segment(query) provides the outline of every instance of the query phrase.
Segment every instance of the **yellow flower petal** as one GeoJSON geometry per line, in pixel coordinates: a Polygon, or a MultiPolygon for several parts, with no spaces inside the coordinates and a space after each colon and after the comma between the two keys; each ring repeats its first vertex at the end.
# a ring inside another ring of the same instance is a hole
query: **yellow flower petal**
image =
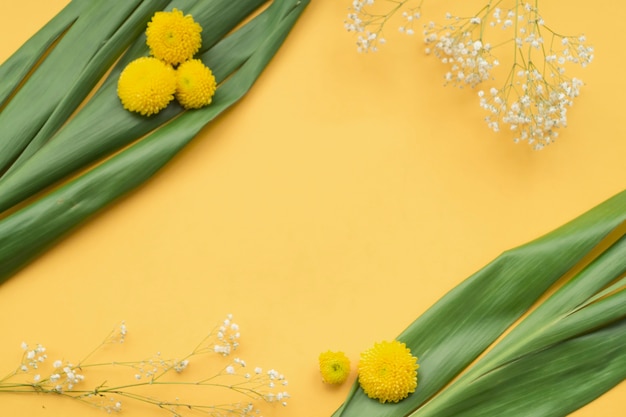
{"type": "Polygon", "coordinates": [[[130,111],[139,113],[146,116],[158,113],[167,106],[169,102],[173,100],[176,89],[176,74],[174,68],[155,58],[149,57],[142,57],[130,62],[120,75],[117,88],[118,95],[124,108],[130,111]]]}
{"type": "Polygon", "coordinates": [[[148,24],[146,32],[146,42],[153,56],[164,61],[169,64],[176,65],[193,57],[193,55],[199,51],[202,40],[200,34],[202,30],[201,26],[193,20],[192,15],[184,15],[179,9],[174,9],[170,12],[156,12],[152,19],[148,24]]]}
{"type": "Polygon", "coordinates": [[[416,357],[412,356],[410,351],[405,344],[394,340],[395,341],[377,343],[370,349],[362,353],[358,367],[360,385],[369,398],[378,399],[381,403],[390,402],[396,403],[405,398],[411,393],[415,392],[417,385],[417,370],[419,366],[416,357]]]}
{"type": "Polygon", "coordinates": [[[203,64],[200,60],[194,59],[183,63],[176,69],[177,77],[177,84],[176,97],[179,102],[184,108],[189,109],[201,108],[211,103],[214,94],[216,89],[216,81],[210,69],[203,64]]]}
{"type": "Polygon", "coordinates": [[[330,384],[341,384],[346,380],[350,372],[350,361],[343,352],[336,352],[328,351],[319,355],[319,362],[320,370],[323,382],[330,384]]]}

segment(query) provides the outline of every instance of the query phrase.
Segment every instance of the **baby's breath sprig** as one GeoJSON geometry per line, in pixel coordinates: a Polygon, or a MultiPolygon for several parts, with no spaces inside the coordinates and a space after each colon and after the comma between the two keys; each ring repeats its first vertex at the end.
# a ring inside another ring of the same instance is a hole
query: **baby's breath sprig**
{"type": "Polygon", "coordinates": [[[573,105],[574,98],[578,97],[582,83],[580,79],[566,75],[566,65],[571,64],[585,67],[593,60],[593,47],[586,45],[586,38],[582,36],[568,36],[559,34],[548,27],[539,13],[536,0],[534,5],[527,3],[516,2],[515,7],[505,12],[497,7],[493,11],[490,26],[506,29],[510,27],[513,31],[513,61],[504,84],[500,88],[492,87],[487,94],[484,90],[479,90],[480,106],[489,113],[485,120],[494,131],[499,131],[502,124],[508,125],[510,130],[515,132],[515,142],[525,141],[537,151],[556,141],[559,129],[567,126],[567,109],[573,105]]]}
{"type": "Polygon", "coordinates": [[[352,5],[348,8],[349,12],[347,18],[344,23],[344,26],[348,32],[353,32],[357,34],[357,49],[359,53],[373,52],[377,52],[380,45],[386,44],[386,40],[383,34],[384,28],[388,21],[397,13],[402,10],[402,14],[407,23],[400,27],[399,30],[410,35],[414,34],[413,22],[420,17],[423,0],[419,1],[418,5],[410,7],[406,4],[412,0],[384,0],[381,7],[375,7],[375,0],[353,0],[352,5]]]}
{"type": "MultiPolygon", "coordinates": [[[[537,0],[533,2],[496,0],[491,0],[473,15],[461,17],[447,12],[444,25],[431,21],[424,25],[425,52],[436,57],[446,66],[444,85],[479,87],[486,82],[494,85],[479,89],[479,105],[489,113],[485,119],[489,127],[498,133],[505,124],[514,133],[514,142],[526,142],[537,151],[554,142],[558,136],[559,129],[567,126],[567,111],[579,93],[583,83],[580,79],[566,75],[566,67],[574,65],[585,67],[593,60],[594,51],[583,35],[570,36],[559,33],[546,24],[540,13],[537,0]],[[511,64],[502,84],[496,84],[495,68],[510,60],[511,64]]],[[[393,15],[403,10],[404,23],[399,30],[412,35],[415,20],[421,16],[423,0],[385,1],[393,6],[377,15],[369,11],[375,6],[374,0],[354,1],[346,25],[348,31],[359,33],[357,45],[360,52],[377,50],[383,27],[393,15]]]]}
{"type": "Polygon", "coordinates": [[[160,352],[147,359],[137,361],[93,362],[89,360],[106,345],[124,343],[127,335],[126,323],[122,322],[121,327],[111,333],[91,352],[75,364],[68,361],[55,360],[50,367],[46,348],[39,344],[32,348],[27,343],[22,343],[22,358],[17,368],[0,380],[0,393],[40,393],[61,395],[103,410],[109,413],[122,411],[122,404],[128,400],[137,401],[152,405],[174,417],[183,417],[187,415],[226,416],[258,416],[260,412],[255,402],[278,403],[286,407],[289,394],[285,389],[288,383],[283,375],[272,369],[265,372],[259,366],[249,370],[245,361],[239,357],[229,361],[218,371],[209,375],[185,379],[182,375],[192,363],[200,364],[201,356],[212,355],[228,357],[238,348],[240,335],[239,326],[233,322],[232,315],[228,315],[226,319],[197,344],[193,350],[182,358],[163,358],[160,352]],[[173,399],[160,399],[145,390],[168,385],[174,387],[196,387],[207,389],[214,388],[227,390],[240,395],[243,400],[222,404],[205,404],[183,400],[178,396],[173,399]],[[105,381],[87,388],[87,377],[95,369],[113,369],[130,369],[123,382],[115,383],[105,381]]]}

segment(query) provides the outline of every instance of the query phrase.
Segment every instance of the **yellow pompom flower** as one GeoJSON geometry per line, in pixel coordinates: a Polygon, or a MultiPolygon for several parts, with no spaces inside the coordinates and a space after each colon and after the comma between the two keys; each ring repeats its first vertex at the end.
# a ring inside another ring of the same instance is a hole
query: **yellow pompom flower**
{"type": "Polygon", "coordinates": [[[344,352],[337,352],[327,351],[319,355],[319,365],[323,382],[330,384],[341,384],[346,380],[350,372],[350,362],[344,352]]]}
{"type": "Polygon", "coordinates": [[[384,341],[376,344],[371,348],[361,354],[360,361],[358,366],[359,380],[360,385],[369,398],[378,399],[381,403],[390,402],[396,403],[405,398],[411,393],[415,392],[417,385],[417,358],[413,356],[405,344],[395,340],[391,342],[384,341]]]}
{"type": "Polygon", "coordinates": [[[199,51],[202,40],[200,34],[202,30],[201,26],[193,20],[192,15],[184,15],[179,9],[174,9],[170,12],[156,12],[148,24],[146,32],[146,42],[153,56],[175,66],[176,65],[193,57],[193,55],[199,51]]]}
{"type": "Polygon", "coordinates": [[[177,77],[177,83],[176,98],[183,107],[187,109],[196,109],[210,104],[216,89],[216,81],[210,69],[201,61],[197,59],[193,59],[183,63],[176,69],[177,77]]]}
{"type": "Polygon", "coordinates": [[[120,75],[117,87],[117,92],[124,108],[130,111],[139,113],[145,116],[149,116],[157,113],[166,107],[169,102],[173,100],[176,89],[176,72],[171,66],[155,58],[149,57],[141,57],[129,63],[120,75]]]}

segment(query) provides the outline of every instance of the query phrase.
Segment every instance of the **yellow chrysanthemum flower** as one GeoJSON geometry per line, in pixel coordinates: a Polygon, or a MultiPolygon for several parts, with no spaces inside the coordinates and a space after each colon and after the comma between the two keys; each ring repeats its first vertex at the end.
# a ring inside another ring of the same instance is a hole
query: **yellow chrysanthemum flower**
{"type": "Polygon", "coordinates": [[[146,32],[146,42],[153,56],[173,65],[176,65],[193,57],[193,55],[199,51],[202,40],[200,34],[202,30],[201,26],[193,20],[192,15],[184,15],[179,9],[174,9],[170,12],[156,12],[148,24],[146,32]]]}
{"type": "Polygon", "coordinates": [[[360,385],[369,398],[378,399],[381,403],[390,402],[396,403],[405,398],[411,393],[415,392],[417,385],[417,358],[413,356],[405,344],[395,340],[390,342],[375,343],[374,347],[362,353],[358,367],[360,385]]]}
{"type": "Polygon", "coordinates": [[[346,380],[350,372],[350,362],[346,355],[342,352],[336,352],[328,351],[319,355],[319,365],[323,382],[330,384],[341,384],[346,380]]]}
{"type": "Polygon", "coordinates": [[[139,113],[145,116],[149,116],[157,113],[166,107],[169,102],[173,100],[176,89],[176,72],[171,66],[155,58],[149,57],[141,57],[129,63],[125,69],[121,73],[118,81],[117,92],[124,108],[130,111],[139,113]]]}
{"type": "Polygon", "coordinates": [[[183,63],[176,69],[177,77],[177,84],[176,97],[179,102],[184,108],[189,109],[201,108],[211,103],[214,94],[216,89],[216,81],[210,69],[201,61],[197,59],[193,59],[183,63]]]}

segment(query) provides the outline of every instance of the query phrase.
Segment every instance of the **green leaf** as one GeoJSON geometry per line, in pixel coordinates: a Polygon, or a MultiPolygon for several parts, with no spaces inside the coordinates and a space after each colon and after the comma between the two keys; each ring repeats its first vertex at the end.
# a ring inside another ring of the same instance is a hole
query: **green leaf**
{"type": "Polygon", "coordinates": [[[565,415],[598,396],[596,388],[601,386],[606,391],[624,379],[626,370],[626,353],[623,335],[605,332],[605,328],[612,328],[615,323],[624,325],[626,317],[626,293],[623,280],[619,280],[622,286],[609,285],[626,271],[626,237],[623,237],[555,293],[546,300],[468,371],[422,408],[411,414],[417,416],[436,416],[448,413],[452,404],[458,403],[454,415],[479,415],[509,404],[509,415],[565,415]],[[587,349],[593,349],[592,335],[597,333],[607,335],[603,345],[610,354],[598,362],[598,358],[588,358],[587,349]],[[574,388],[580,386],[580,374],[594,374],[593,390],[583,388],[575,390],[577,402],[572,403],[570,397],[574,388]],[[490,384],[498,385],[503,393],[490,398],[473,395],[477,386],[484,388],[490,384]],[[563,360],[576,364],[580,371],[563,378],[563,360]],[[525,383],[533,387],[533,391],[525,388],[513,398],[505,398],[504,393],[525,383]],[[590,301],[603,287],[613,287],[613,291],[603,297],[590,301]],[[552,355],[552,351],[559,351],[559,366],[544,361],[552,355]],[[605,369],[605,360],[618,366],[605,369]],[[562,393],[558,386],[568,387],[562,393]],[[578,346],[585,351],[579,351],[573,346],[578,346]],[[524,363],[520,374],[519,363],[524,363]],[[503,378],[512,379],[504,384],[503,378]],[[571,404],[581,404],[575,407],[571,404]]]}
{"type": "Polygon", "coordinates": [[[26,206],[0,221],[0,282],[6,279],[63,236],[98,211],[147,180],[174,156],[208,123],[244,96],[267,65],[280,46],[309,1],[299,0],[286,0],[272,3],[269,8],[213,48],[210,56],[221,56],[216,51],[234,48],[238,51],[234,56],[239,58],[223,68],[229,69],[233,66],[236,70],[219,87],[211,105],[199,110],[185,111],[181,115],[123,151],[51,193],[26,206]],[[241,51],[248,51],[248,56],[241,55],[241,51]]]}
{"type": "Polygon", "coordinates": [[[622,319],[614,324],[590,333],[571,339],[567,339],[551,348],[527,355],[505,366],[496,369],[483,377],[465,385],[452,396],[417,411],[411,416],[444,416],[477,417],[506,415],[512,417],[551,417],[564,416],[576,410],[624,380],[626,373],[626,320],[622,319]]]}
{"type": "MultiPolygon", "coordinates": [[[[128,18],[141,2],[140,0],[129,0],[124,2],[119,2],[113,8],[109,2],[83,2],[77,7],[79,11],[76,17],[73,6],[66,8],[60,14],[68,14],[75,19],[46,57],[6,105],[0,114],[0,131],[4,132],[0,139],[0,172],[4,172],[19,155],[46,121],[57,105],[93,58],[107,41],[128,18]]],[[[30,57],[30,53],[22,54],[20,49],[13,57],[18,61],[23,56],[30,57]]],[[[123,39],[118,39],[119,45],[114,46],[121,51],[129,42],[125,43],[123,39]]],[[[85,90],[83,97],[90,91],[85,90]]],[[[53,35],[57,35],[57,31],[53,31],[53,35]]]]}
{"type": "MultiPolygon", "coordinates": [[[[164,6],[169,0],[143,1],[109,39],[108,38],[79,75],[73,85],[69,85],[62,100],[58,103],[42,127],[30,141],[26,147],[4,175],[14,170],[41,148],[68,119],[115,61],[120,55],[139,34],[143,33],[145,26],[155,11],[164,6]]],[[[44,82],[46,78],[42,78],[40,82],[44,82]]],[[[41,86],[36,86],[32,88],[41,88],[41,86]]],[[[28,113],[28,109],[23,109],[28,113]]]]}
{"type": "MultiPolygon", "coordinates": [[[[116,89],[119,75],[127,63],[137,58],[148,54],[145,38],[143,22],[131,21],[127,28],[140,28],[141,34],[113,69],[101,87],[77,114],[60,130],[56,130],[76,107],[78,103],[78,97],[87,95],[90,90],[89,86],[79,84],[57,108],[57,112],[50,117],[49,122],[32,141],[14,165],[0,180],[0,213],[49,186],[75,173],[100,159],[108,156],[171,120],[182,112],[182,108],[174,102],[156,116],[146,117],[126,111],[120,104],[116,89]]],[[[230,0],[219,0],[203,3],[201,8],[194,9],[193,5],[199,3],[186,0],[171,2],[169,8],[187,7],[197,11],[199,17],[193,16],[205,29],[205,36],[213,46],[200,57],[209,67],[218,66],[217,81],[221,81],[243,64],[247,56],[232,49],[233,41],[215,43],[215,39],[236,27],[266,0],[239,0],[235,8],[230,0]],[[221,10],[219,21],[210,21],[221,10]]],[[[92,70],[83,75],[92,84],[97,73],[108,69],[108,60],[101,65],[97,60],[92,70]]],[[[2,124],[4,119],[8,133],[18,131],[25,138],[26,132],[8,118],[2,119],[3,111],[0,115],[0,129],[4,129],[2,124]]],[[[24,120],[28,119],[30,104],[16,103],[13,107],[20,105],[24,120]]],[[[25,87],[39,88],[39,81],[30,79],[19,93],[24,94],[25,87]]],[[[242,44],[242,49],[250,53],[256,40],[242,44]]],[[[154,10],[149,9],[141,15],[147,21],[154,10]]],[[[237,30],[230,38],[240,37],[237,30]]]]}
{"type": "Polygon", "coordinates": [[[0,108],[33,68],[51,46],[61,35],[65,31],[69,28],[79,15],[84,3],[71,2],[59,13],[34,35],[15,53],[0,66],[0,108]]]}
{"type": "MultiPolygon", "coordinates": [[[[355,383],[344,405],[335,413],[334,417],[365,416],[465,416],[460,407],[452,414],[446,414],[448,404],[466,397],[469,387],[483,380],[498,384],[490,375],[498,369],[498,376],[507,375],[504,369],[523,360],[533,365],[532,358],[550,356],[553,349],[561,351],[561,345],[567,342],[571,346],[587,346],[575,340],[601,331],[624,319],[624,283],[618,279],[626,268],[626,250],[623,236],[626,228],[626,190],[575,220],[539,239],[505,253],[452,290],[420,317],[399,336],[419,359],[419,386],[415,393],[397,404],[381,404],[367,397],[355,383]],[[588,266],[572,276],[569,282],[544,302],[486,355],[472,366],[468,367],[565,275],[584,259],[588,259],[596,250],[601,252],[588,266]],[[596,248],[601,241],[608,247],[596,248]]],[[[615,367],[613,372],[598,372],[596,384],[579,397],[588,402],[599,394],[593,387],[600,386],[605,391],[626,377],[623,367],[615,367]]],[[[519,391],[519,396],[527,415],[542,416],[540,408],[546,402],[537,397],[524,398],[519,391]],[[538,408],[537,413],[528,411],[533,404],[538,408]]],[[[606,346],[607,352],[622,354],[609,359],[617,361],[626,361],[626,350],[616,349],[623,340],[617,336],[606,346]]],[[[482,415],[489,415],[489,404],[506,401],[493,394],[490,399],[485,396],[482,415]]],[[[572,406],[561,397],[555,401],[555,408],[561,403],[561,414],[544,415],[566,415],[572,406]]],[[[542,373],[528,376],[529,380],[544,378],[550,382],[552,378],[542,373]]],[[[580,360],[575,350],[566,350],[573,361],[580,360]]],[[[552,390],[546,381],[542,390],[552,390]]],[[[586,366],[596,366],[596,362],[585,362],[586,366]]],[[[568,378],[579,381],[575,373],[568,378]]]]}

